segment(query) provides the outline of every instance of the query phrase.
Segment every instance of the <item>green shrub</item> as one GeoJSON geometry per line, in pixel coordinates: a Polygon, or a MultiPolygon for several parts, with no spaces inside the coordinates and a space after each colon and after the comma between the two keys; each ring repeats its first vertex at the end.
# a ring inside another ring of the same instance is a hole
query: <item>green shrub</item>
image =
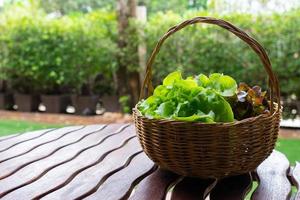
{"type": "MultiPolygon", "coordinates": [[[[251,85],[258,84],[266,87],[266,79],[267,75],[257,55],[247,45],[234,35],[225,30],[213,25],[196,24],[186,28],[176,33],[167,39],[156,59],[153,66],[154,81],[157,85],[166,74],[177,69],[182,70],[187,74],[208,73],[215,71],[222,72],[225,74],[229,74],[238,81],[245,81],[251,85]]],[[[231,22],[244,30],[255,38],[264,46],[268,53],[272,62],[274,71],[276,72],[280,81],[281,90],[283,96],[288,96],[294,93],[300,98],[300,54],[299,50],[300,40],[300,10],[286,13],[284,14],[277,14],[260,16],[256,16],[241,14],[233,14],[225,16],[219,16],[215,14],[202,12],[203,13],[195,12],[188,13],[183,17],[171,12],[157,14],[152,16],[147,24],[146,31],[147,51],[149,56],[159,38],[172,26],[186,19],[196,16],[213,16],[223,18],[231,22]]]]}
{"type": "MultiPolygon", "coordinates": [[[[98,73],[103,74],[111,79],[113,70],[115,68],[114,57],[116,48],[115,42],[113,42],[115,33],[115,14],[102,11],[98,11],[85,15],[67,16],[56,19],[49,19],[42,13],[35,15],[22,16],[18,18],[6,18],[6,23],[2,27],[1,45],[3,49],[0,56],[4,58],[1,62],[1,69],[5,73],[13,88],[19,92],[28,93],[41,93],[52,94],[66,91],[80,93],[83,85],[87,85],[89,90],[93,90],[94,81],[98,73]]],[[[109,80],[107,84],[112,83],[109,80]]]]}
{"type": "MultiPolygon", "coordinates": [[[[214,13],[189,11],[182,16],[171,12],[152,14],[145,26],[131,21],[131,28],[128,29],[128,40],[131,45],[123,49],[117,49],[117,22],[115,13],[102,10],[84,14],[77,14],[51,19],[43,12],[36,8],[24,8],[15,6],[4,11],[0,15],[0,78],[8,80],[15,90],[22,92],[58,93],[67,91],[80,93],[83,86],[89,91],[101,93],[113,90],[113,73],[120,63],[127,66],[130,71],[139,70],[137,60],[136,47],[141,38],[135,28],[145,29],[144,40],[146,41],[148,57],[160,37],[172,26],[186,19],[196,16],[211,16],[223,18],[240,27],[253,36],[264,46],[268,53],[280,81],[282,95],[286,97],[295,94],[300,98],[300,33],[300,9],[280,14],[257,16],[246,14],[233,14],[221,16],[214,13]],[[94,82],[100,73],[103,77],[102,81],[94,82]]],[[[180,31],[171,36],[164,44],[153,65],[154,84],[158,84],[168,73],[177,69],[181,70],[187,75],[203,73],[207,74],[216,71],[231,75],[239,82],[244,81],[251,85],[258,84],[266,87],[266,74],[256,54],[241,40],[227,31],[212,25],[200,25],[196,24],[180,31]]]]}

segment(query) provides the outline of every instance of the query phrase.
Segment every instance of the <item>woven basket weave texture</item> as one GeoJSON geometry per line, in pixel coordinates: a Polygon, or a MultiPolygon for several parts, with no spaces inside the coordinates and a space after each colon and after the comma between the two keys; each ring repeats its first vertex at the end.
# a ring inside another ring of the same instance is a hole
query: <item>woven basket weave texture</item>
{"type": "Polygon", "coordinates": [[[240,29],[230,23],[223,20],[207,17],[198,17],[185,21],[169,29],[167,33],[160,39],[148,60],[145,79],[141,91],[140,100],[153,93],[152,78],[152,65],[164,41],[171,35],[189,25],[197,23],[205,23],[217,25],[231,32],[240,38],[250,46],[259,57],[264,67],[269,79],[269,89],[271,108],[271,113],[229,123],[220,123],[208,124],[196,122],[189,122],[170,120],[165,120],[149,119],[141,115],[136,106],[133,110],[134,120],[139,140],[145,153],[159,166],[181,175],[187,176],[207,178],[219,178],[246,173],[255,170],[258,165],[272,153],[277,139],[281,114],[280,93],[278,85],[278,81],[272,70],[271,63],[263,47],[257,41],[240,29]]]}

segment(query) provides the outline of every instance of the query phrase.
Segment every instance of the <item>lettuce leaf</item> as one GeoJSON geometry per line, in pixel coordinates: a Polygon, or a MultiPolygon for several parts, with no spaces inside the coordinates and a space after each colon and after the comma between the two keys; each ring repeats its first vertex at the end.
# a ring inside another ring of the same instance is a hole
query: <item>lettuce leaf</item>
{"type": "Polygon", "coordinates": [[[180,71],[175,71],[167,76],[163,81],[163,85],[160,85],[155,88],[153,95],[138,103],[138,110],[145,116],[152,119],[172,119],[184,121],[195,121],[208,123],[221,122],[231,122],[235,119],[230,105],[224,97],[228,95],[235,94],[236,83],[231,77],[216,73],[209,76],[209,78],[202,74],[194,78],[190,77],[183,79],[180,71]]]}
{"type": "Polygon", "coordinates": [[[218,73],[213,73],[208,77],[202,74],[199,75],[197,81],[199,86],[205,87],[206,88],[210,88],[215,90],[223,96],[226,97],[234,96],[237,90],[237,84],[235,80],[231,77],[227,75],[225,75],[218,73]]]}

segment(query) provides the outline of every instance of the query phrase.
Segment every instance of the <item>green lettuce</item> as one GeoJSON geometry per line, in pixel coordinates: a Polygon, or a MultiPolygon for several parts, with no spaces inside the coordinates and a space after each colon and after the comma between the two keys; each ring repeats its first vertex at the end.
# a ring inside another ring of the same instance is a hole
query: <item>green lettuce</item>
{"type": "Polygon", "coordinates": [[[231,77],[227,75],[225,75],[218,73],[214,73],[210,75],[209,78],[205,75],[204,74],[200,74],[197,79],[198,83],[198,85],[206,88],[210,88],[215,90],[223,96],[225,97],[229,97],[234,96],[237,90],[237,84],[235,80],[231,77]]]}
{"type": "Polygon", "coordinates": [[[163,84],[156,87],[154,91],[153,95],[144,100],[140,101],[138,104],[138,108],[141,113],[148,118],[153,119],[169,119],[185,121],[193,121],[209,123],[220,122],[231,122],[235,119],[230,104],[226,101],[226,97],[234,95],[237,87],[235,80],[229,76],[216,73],[212,74],[208,77],[202,74],[195,77],[188,77],[187,79],[183,79],[180,71],[175,71],[167,76],[163,81],[163,84]]]}

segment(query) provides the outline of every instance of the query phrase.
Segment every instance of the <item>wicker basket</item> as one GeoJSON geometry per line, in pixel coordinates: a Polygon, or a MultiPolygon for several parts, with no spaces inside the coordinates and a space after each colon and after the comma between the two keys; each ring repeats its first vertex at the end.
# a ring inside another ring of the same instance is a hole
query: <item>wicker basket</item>
{"type": "Polygon", "coordinates": [[[196,122],[189,122],[170,120],[165,120],[149,119],[141,115],[136,106],[133,110],[133,114],[139,140],[145,153],[159,166],[181,175],[187,176],[207,178],[221,178],[226,176],[237,175],[249,172],[255,170],[258,165],[271,154],[278,136],[281,108],[280,105],[280,93],[278,85],[278,81],[272,70],[270,61],[263,47],[254,39],[240,29],[229,23],[223,20],[207,17],[196,17],[171,28],[158,42],[147,64],[146,74],[141,91],[141,99],[145,97],[145,93],[149,96],[153,92],[151,68],[156,55],[157,55],[163,43],[169,36],[187,26],[196,23],[205,23],[217,25],[231,32],[248,44],[260,58],[265,69],[269,77],[269,90],[271,105],[272,105],[270,114],[265,114],[235,122],[207,124],[196,122]]]}

